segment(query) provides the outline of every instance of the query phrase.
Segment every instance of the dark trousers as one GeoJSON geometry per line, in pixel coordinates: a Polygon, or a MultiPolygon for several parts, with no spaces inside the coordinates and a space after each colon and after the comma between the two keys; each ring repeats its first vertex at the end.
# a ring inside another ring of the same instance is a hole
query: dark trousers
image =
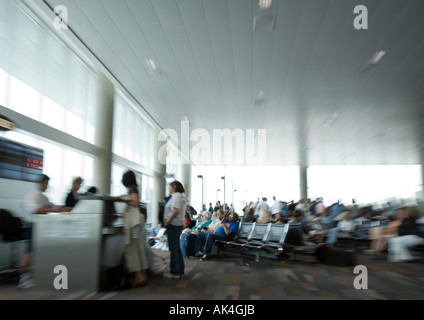
{"type": "Polygon", "coordinates": [[[184,275],[184,271],[185,267],[184,260],[180,245],[180,237],[184,226],[178,226],[168,225],[167,230],[168,243],[170,254],[170,273],[174,275],[184,275]]]}

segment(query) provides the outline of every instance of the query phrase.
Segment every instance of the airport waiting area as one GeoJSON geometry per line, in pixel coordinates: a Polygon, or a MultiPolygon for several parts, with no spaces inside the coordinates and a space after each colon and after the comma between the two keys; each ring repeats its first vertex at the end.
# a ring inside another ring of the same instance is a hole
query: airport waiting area
{"type": "MultiPolygon", "coordinates": [[[[0,301],[41,300],[145,300],[188,305],[192,300],[200,303],[289,300],[424,300],[424,18],[424,1],[353,0],[0,0],[0,301]]],[[[337,309],[317,307],[313,316],[336,315],[337,309]]],[[[168,312],[170,316],[178,315],[152,303],[152,312],[168,312]]],[[[347,308],[336,316],[349,316],[347,308]]],[[[125,316],[127,309],[115,308],[125,316]]]]}
{"type": "MultiPolygon", "coordinates": [[[[381,300],[420,300],[424,298],[423,279],[424,243],[407,248],[413,257],[411,261],[396,260],[396,254],[388,243],[380,248],[374,245],[391,232],[390,227],[399,219],[406,220],[420,212],[417,207],[403,206],[395,210],[388,207],[384,210],[373,211],[371,206],[359,208],[358,215],[352,218],[346,217],[352,207],[340,208],[341,214],[332,210],[338,203],[326,208],[325,212],[336,212],[332,224],[328,228],[316,227],[312,221],[323,223],[330,221],[311,217],[308,208],[307,219],[301,210],[303,205],[298,203],[291,206],[297,209],[292,212],[288,211],[288,219],[277,217],[266,223],[256,221],[271,213],[266,211],[251,222],[247,213],[236,218],[239,227],[236,235],[230,240],[215,240],[210,254],[206,257],[198,254],[187,244],[191,241],[181,241],[181,248],[184,255],[185,275],[177,279],[169,279],[163,276],[169,270],[170,258],[166,228],[148,229],[145,242],[151,252],[149,259],[148,283],[140,288],[128,286],[123,280],[129,277],[119,265],[107,268],[103,264],[98,287],[91,290],[88,285],[73,289],[57,290],[42,283],[42,287],[35,285],[27,289],[18,288],[19,275],[16,270],[2,268],[0,283],[0,300],[192,300],[381,300]],[[328,241],[335,226],[340,226],[344,219],[352,220],[353,231],[345,235],[339,234],[335,242],[328,241]],[[325,236],[318,236],[323,231],[325,236]]],[[[188,222],[181,238],[202,233],[202,228],[215,214],[221,217],[222,209],[215,207],[213,214],[205,211],[199,214],[195,211],[186,216],[195,226],[191,229],[188,222]]],[[[419,232],[422,232],[421,216],[415,216],[419,232]]],[[[36,276],[37,270],[35,266],[32,271],[36,276]]],[[[249,211],[252,206],[246,206],[245,211],[249,211]]],[[[40,264],[41,273],[45,271],[40,264]]],[[[43,281],[43,277],[34,277],[43,281]]],[[[230,216],[236,213],[227,212],[230,216]]],[[[14,254],[11,250],[11,260],[14,254]]]]}

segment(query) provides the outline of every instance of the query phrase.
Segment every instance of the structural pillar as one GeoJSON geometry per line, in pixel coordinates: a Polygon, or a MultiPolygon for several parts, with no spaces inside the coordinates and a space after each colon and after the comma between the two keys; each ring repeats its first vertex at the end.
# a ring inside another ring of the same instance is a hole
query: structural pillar
{"type": "Polygon", "coordinates": [[[421,193],[419,197],[419,201],[423,204],[424,207],[424,145],[422,145],[420,150],[420,154],[421,172],[421,193]]]}
{"type": "Polygon", "coordinates": [[[188,204],[189,202],[191,206],[192,204],[194,199],[191,199],[191,165],[189,164],[181,164],[181,182],[183,185],[185,190],[185,194],[188,204]]]}
{"type": "Polygon", "coordinates": [[[300,199],[302,199],[306,200],[308,197],[308,190],[307,171],[308,167],[304,165],[300,165],[299,168],[300,194],[300,199]]]}
{"type": "Polygon", "coordinates": [[[163,199],[164,197],[170,195],[166,185],[166,181],[165,177],[166,171],[166,166],[159,161],[158,161],[160,149],[163,144],[159,139],[159,131],[155,129],[155,154],[157,155],[156,160],[154,163],[155,167],[154,168],[155,172],[154,183],[154,199],[152,205],[151,223],[153,228],[157,228],[159,224],[159,204],[163,199]]]}
{"type": "Polygon", "coordinates": [[[114,99],[115,92],[115,88],[108,78],[100,72],[97,72],[97,91],[96,100],[95,141],[95,146],[99,149],[94,160],[94,168],[93,175],[94,184],[98,189],[100,194],[110,194],[111,180],[112,158],[113,134],[114,99]]]}

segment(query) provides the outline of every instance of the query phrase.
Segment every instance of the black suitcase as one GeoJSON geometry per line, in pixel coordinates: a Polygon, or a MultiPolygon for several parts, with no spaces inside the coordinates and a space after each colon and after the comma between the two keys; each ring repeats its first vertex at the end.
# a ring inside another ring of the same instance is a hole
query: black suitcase
{"type": "Polygon", "coordinates": [[[316,254],[317,260],[322,264],[338,266],[351,266],[356,265],[354,252],[346,250],[347,249],[330,247],[324,245],[317,247],[316,254]]]}

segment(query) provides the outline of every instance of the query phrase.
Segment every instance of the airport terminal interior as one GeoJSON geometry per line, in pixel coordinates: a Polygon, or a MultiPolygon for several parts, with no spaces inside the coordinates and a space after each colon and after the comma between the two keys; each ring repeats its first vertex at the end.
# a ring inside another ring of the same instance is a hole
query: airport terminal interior
{"type": "Polygon", "coordinates": [[[0,0],[0,300],[206,300],[422,300],[424,296],[424,1],[415,0],[0,0]]]}

